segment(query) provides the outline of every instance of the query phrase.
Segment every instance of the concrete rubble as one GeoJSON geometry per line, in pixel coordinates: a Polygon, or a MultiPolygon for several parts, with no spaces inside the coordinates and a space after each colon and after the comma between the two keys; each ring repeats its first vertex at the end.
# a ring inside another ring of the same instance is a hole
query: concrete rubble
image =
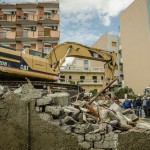
{"type": "Polygon", "coordinates": [[[120,101],[110,99],[108,96],[100,97],[96,101],[89,105],[86,100],[83,99],[82,101],[78,100],[74,102],[70,102],[68,93],[55,93],[49,94],[45,91],[39,89],[35,89],[31,84],[26,84],[12,92],[0,85],[0,96],[3,98],[8,91],[10,92],[9,94],[13,93],[19,96],[21,101],[29,101],[34,98],[35,102],[35,110],[41,119],[52,124],[54,124],[63,130],[67,134],[71,134],[75,136],[78,141],[78,145],[84,150],[102,150],[106,149],[117,150],[118,142],[118,138],[119,134],[126,132],[142,130],[150,129],[150,124],[141,120],[136,116],[132,110],[125,110],[118,105],[120,101]]]}

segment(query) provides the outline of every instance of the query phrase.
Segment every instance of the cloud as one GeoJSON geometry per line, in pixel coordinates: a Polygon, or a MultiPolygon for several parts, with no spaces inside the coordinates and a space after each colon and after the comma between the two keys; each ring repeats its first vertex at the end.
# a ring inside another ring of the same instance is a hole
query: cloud
{"type": "Polygon", "coordinates": [[[77,21],[83,22],[91,20],[94,15],[96,16],[96,14],[99,18],[100,23],[101,23],[106,26],[109,26],[111,23],[111,18],[114,17],[115,17],[123,10],[135,0],[60,0],[60,7],[62,14],[68,17],[66,18],[70,18],[74,17],[74,19],[69,19],[70,22],[75,22],[73,21],[79,22],[77,21]]]}

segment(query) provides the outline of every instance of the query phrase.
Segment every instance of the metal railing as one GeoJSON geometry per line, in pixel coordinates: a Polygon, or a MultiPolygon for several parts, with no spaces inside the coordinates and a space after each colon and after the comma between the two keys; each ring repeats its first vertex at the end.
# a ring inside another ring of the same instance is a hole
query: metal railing
{"type": "Polygon", "coordinates": [[[38,37],[52,37],[59,38],[59,31],[51,30],[49,32],[47,31],[38,31],[38,37]]]}
{"type": "Polygon", "coordinates": [[[16,35],[16,32],[8,31],[3,31],[5,32],[0,32],[0,39],[15,39],[16,35]]]}
{"type": "Polygon", "coordinates": [[[59,69],[61,69],[61,71],[74,71],[81,72],[79,71],[88,72],[104,72],[104,68],[102,67],[92,67],[86,68],[88,67],[83,67],[69,66],[63,66],[59,69]]]}
{"type": "Polygon", "coordinates": [[[38,36],[38,32],[36,31],[28,31],[24,30],[22,31],[16,31],[16,37],[19,38],[17,37],[22,38],[20,37],[27,38],[37,38],[38,36]]]}
{"type": "Polygon", "coordinates": [[[30,21],[37,21],[38,19],[38,15],[34,14],[28,14],[24,15],[17,15],[16,18],[17,21],[27,20],[30,21]]]}
{"type": "Polygon", "coordinates": [[[70,84],[68,83],[73,84],[79,84],[77,83],[82,84],[103,84],[103,80],[91,80],[93,79],[89,80],[79,79],[80,80],[75,80],[71,79],[73,80],[69,79],[61,78],[59,80],[60,83],[63,83],[70,84]]]}
{"type": "Polygon", "coordinates": [[[2,14],[4,15],[0,15],[0,21],[6,21],[15,22],[16,20],[16,15],[8,14],[2,14]]]}

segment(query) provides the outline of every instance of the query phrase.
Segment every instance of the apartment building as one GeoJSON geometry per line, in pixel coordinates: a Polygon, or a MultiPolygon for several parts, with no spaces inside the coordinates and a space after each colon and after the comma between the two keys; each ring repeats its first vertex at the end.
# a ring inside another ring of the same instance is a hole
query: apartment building
{"type": "Polygon", "coordinates": [[[150,64],[150,0],[135,0],[128,8],[121,13],[120,20],[121,41],[122,48],[122,52],[124,68],[123,67],[124,73],[124,84],[132,88],[136,94],[143,94],[143,92],[144,88],[150,85],[150,68],[149,70],[150,64]]]}
{"type": "Polygon", "coordinates": [[[61,66],[60,81],[58,82],[65,83],[77,84],[81,85],[82,88],[85,89],[86,92],[89,92],[93,90],[98,91],[100,91],[101,90],[103,86],[104,74],[104,65],[100,62],[92,60],[83,59],[75,58],[73,62],[72,63],[62,67],[61,66]]]}
{"type": "Polygon", "coordinates": [[[51,47],[57,45],[59,42],[60,37],[59,26],[60,19],[59,10],[59,4],[58,0],[48,0],[50,1],[37,2],[15,3],[0,3],[0,44],[6,46],[8,46],[17,50],[17,51],[21,51],[26,48],[29,48],[38,52],[47,53],[49,53],[51,47]]]}
{"type": "Polygon", "coordinates": [[[113,50],[116,54],[117,52],[117,58],[118,70],[115,71],[115,76],[118,76],[119,77],[118,81],[117,81],[112,85],[117,86],[121,86],[119,87],[123,86],[124,82],[123,83],[124,78],[123,71],[123,66],[122,51],[121,47],[120,34],[118,35],[113,35],[106,32],[106,33],[103,34],[92,46],[96,48],[98,48],[112,52],[113,50]]]}

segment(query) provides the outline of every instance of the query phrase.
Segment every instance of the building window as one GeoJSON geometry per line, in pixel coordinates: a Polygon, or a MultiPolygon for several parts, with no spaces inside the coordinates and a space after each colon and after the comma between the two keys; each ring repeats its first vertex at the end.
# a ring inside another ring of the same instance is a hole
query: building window
{"type": "Polygon", "coordinates": [[[104,80],[104,76],[101,76],[101,80],[104,80]]]}
{"type": "Polygon", "coordinates": [[[89,69],[88,68],[84,68],[84,71],[88,71],[89,69]]]}
{"type": "Polygon", "coordinates": [[[116,47],[117,46],[117,42],[112,42],[112,47],[116,47]]]}
{"type": "Polygon", "coordinates": [[[92,79],[93,77],[93,82],[96,83],[97,83],[97,76],[93,76],[92,79]]]}
{"type": "Polygon", "coordinates": [[[65,82],[65,76],[63,75],[60,76],[60,81],[63,82],[65,82]]]}
{"type": "Polygon", "coordinates": [[[84,60],[84,65],[88,65],[88,60],[84,60]]]}
{"type": "Polygon", "coordinates": [[[85,78],[85,76],[80,76],[80,82],[84,82],[85,78]]]}
{"type": "Polygon", "coordinates": [[[69,76],[70,81],[72,78],[72,76],[69,76]]]}

